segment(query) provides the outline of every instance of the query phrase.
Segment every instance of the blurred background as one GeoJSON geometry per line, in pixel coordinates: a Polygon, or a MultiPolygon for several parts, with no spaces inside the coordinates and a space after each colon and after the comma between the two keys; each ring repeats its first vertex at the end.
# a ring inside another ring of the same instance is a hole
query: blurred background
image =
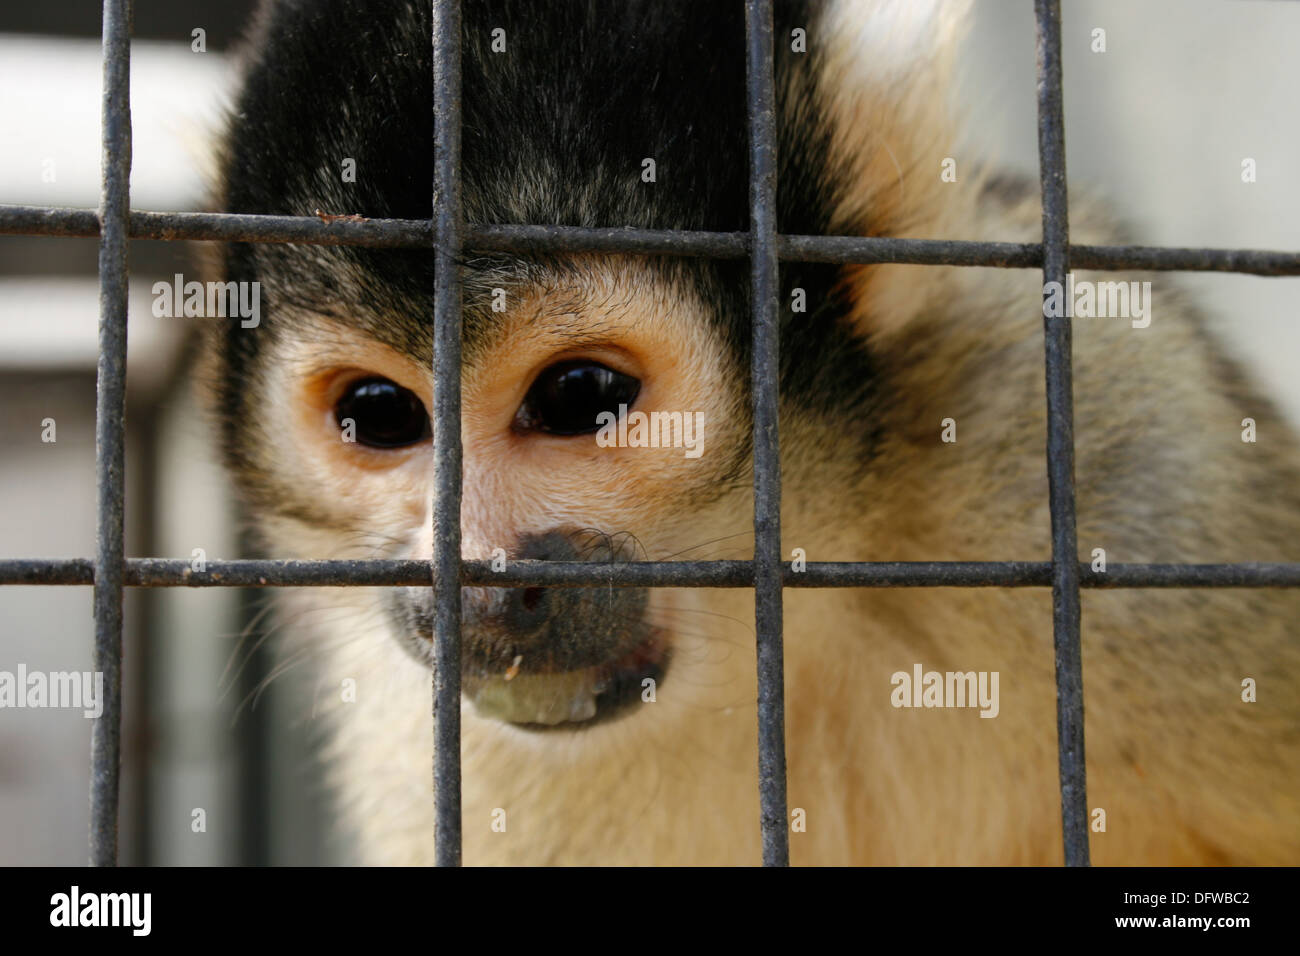
{"type": "MultiPolygon", "coordinates": [[[[1300,249],[1300,117],[1293,102],[1300,87],[1300,5],[1285,0],[1071,0],[1063,5],[1067,160],[1071,184],[1109,198],[1142,244],[1300,249]],[[1257,182],[1241,182],[1241,161],[1256,160],[1257,182]],[[1105,30],[1105,52],[1095,51],[1097,29],[1105,30]]],[[[223,589],[127,590],[122,845],[123,863],[194,864],[347,862],[348,847],[328,831],[325,800],[313,769],[311,720],[277,677],[266,645],[265,595],[223,589]],[[192,832],[192,812],[205,810],[207,832],[192,832]]],[[[94,551],[94,429],[97,302],[96,243],[88,239],[0,236],[0,557],[90,557],[94,551]],[[42,422],[57,422],[57,442],[42,442],[42,422]]],[[[191,389],[184,324],[151,315],[152,283],[196,271],[196,244],[135,241],[130,245],[131,299],[128,400],[127,549],[129,556],[239,557],[239,527],[191,389]]],[[[0,203],[94,208],[99,201],[100,7],[92,0],[46,0],[0,7],[0,203]]],[[[136,0],[132,55],[133,209],[194,210],[206,207],[214,134],[235,80],[231,54],[254,6],[253,0],[136,0]],[[204,50],[196,53],[194,30],[203,30],[204,50]]],[[[86,858],[89,722],[77,711],[0,709],[0,864],[82,864],[86,858]]],[[[957,91],[965,132],[954,131],[953,156],[981,154],[1036,177],[1033,0],[977,0],[957,91]]],[[[1244,363],[1295,425],[1300,426],[1300,336],[1294,304],[1300,280],[1189,274],[1180,278],[1212,315],[1223,349],[1244,363]]],[[[0,587],[0,670],[89,670],[92,633],[90,588],[0,587]]]]}

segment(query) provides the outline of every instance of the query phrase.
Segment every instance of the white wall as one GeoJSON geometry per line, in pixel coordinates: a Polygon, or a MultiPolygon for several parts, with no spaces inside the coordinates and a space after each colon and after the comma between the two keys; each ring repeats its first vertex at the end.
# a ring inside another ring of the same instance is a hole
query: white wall
{"type": "MultiPolygon", "coordinates": [[[[1300,113],[1296,102],[1300,87],[1300,4],[1282,0],[1065,0],[1062,27],[1068,177],[1072,189],[1101,193],[1133,228],[1134,242],[1151,245],[1232,247],[1300,251],[1300,113]],[[1247,156],[1257,160],[1257,183],[1241,182],[1241,160],[1247,156]],[[1093,28],[1106,30],[1107,52],[1091,52],[1093,28]]],[[[971,144],[1036,177],[1037,173],[1035,32],[1032,0],[976,0],[976,18],[966,49],[968,70],[960,95],[970,108],[971,144]]],[[[1228,351],[1242,359],[1300,427],[1300,324],[1296,306],[1300,279],[1179,273],[1177,281],[1196,291],[1228,351]]]]}

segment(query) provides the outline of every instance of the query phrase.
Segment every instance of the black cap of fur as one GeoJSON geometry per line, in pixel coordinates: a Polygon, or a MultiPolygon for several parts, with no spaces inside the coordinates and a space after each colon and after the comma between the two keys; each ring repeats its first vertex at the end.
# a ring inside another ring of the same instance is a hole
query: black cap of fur
{"type": "MultiPolygon", "coordinates": [[[[748,229],[744,4],[687,0],[465,0],[463,14],[463,194],[467,221],[736,231],[748,229]],[[641,182],[642,160],[656,160],[657,182],[641,182]],[[492,33],[505,30],[506,52],[492,52],[492,33]]],[[[432,88],[429,4],[399,0],[284,0],[265,5],[248,50],[249,67],[231,126],[224,165],[225,206],[230,212],[309,215],[316,211],[379,218],[427,219],[432,213],[432,88]],[[342,182],[343,159],[356,160],[356,183],[342,182]]],[[[260,335],[277,335],[276,309],[286,299],[355,321],[380,339],[421,358],[432,355],[432,254],[411,250],[233,244],[226,252],[228,279],[263,280],[263,330],[230,329],[223,346],[228,410],[239,405],[239,379],[257,359],[260,335]],[[365,313],[395,316],[380,326],[360,316],[365,313]],[[370,309],[349,309],[357,298],[370,309]]],[[[782,385],[788,399],[812,411],[861,413],[870,402],[873,381],[866,353],[840,321],[845,305],[836,295],[837,267],[790,263],[782,268],[782,385]],[[792,315],[788,291],[797,285],[807,292],[808,312],[792,315]]],[[[806,93],[794,103],[787,79],[817,55],[816,30],[810,29],[809,53],[790,52],[790,29],[808,25],[812,15],[803,2],[778,2],[776,31],[779,149],[778,227],[787,234],[823,233],[838,188],[828,167],[828,137],[811,77],[797,85],[806,93]]],[[[655,263],[698,285],[742,365],[748,362],[750,335],[747,264],[659,258],[655,263]]],[[[490,333],[491,312],[476,300],[475,269],[514,270],[523,277],[540,263],[495,257],[467,260],[466,348],[490,333]]]]}

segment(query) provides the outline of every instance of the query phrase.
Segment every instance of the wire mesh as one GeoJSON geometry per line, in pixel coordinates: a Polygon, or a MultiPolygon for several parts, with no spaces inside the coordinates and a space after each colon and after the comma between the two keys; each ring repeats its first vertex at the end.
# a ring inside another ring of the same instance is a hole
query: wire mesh
{"type": "Polygon", "coordinates": [[[461,857],[460,696],[460,586],[752,587],[757,625],[760,819],[764,865],[788,864],[781,593],[785,587],[1048,587],[1052,588],[1061,802],[1065,863],[1072,866],[1089,864],[1080,639],[1081,588],[1300,588],[1300,563],[1110,564],[1103,575],[1076,559],[1070,319],[1044,318],[1048,419],[1047,454],[1052,543],[1051,562],[811,562],[798,574],[781,561],[777,307],[779,262],[882,263],[1042,269],[1045,282],[1062,281],[1071,266],[1097,270],[1209,271],[1275,276],[1300,276],[1300,253],[1267,250],[1069,245],[1059,0],[1036,0],[1039,155],[1043,213],[1042,243],[979,242],[901,238],[781,235],[777,230],[772,0],[746,0],[747,115],[749,126],[750,231],[741,233],[463,223],[460,199],[461,22],[459,0],[433,0],[434,168],[432,217],[428,221],[129,211],[131,136],[129,83],[131,0],[104,0],[103,194],[99,210],[0,205],[0,234],[99,237],[100,325],[96,420],[97,538],[95,558],[0,560],[0,585],[93,585],[95,630],[94,667],[105,674],[104,709],[92,732],[90,861],[95,865],[116,865],[121,715],[122,594],[125,587],[433,586],[436,606],[433,689],[435,842],[438,865],[458,865],[461,857]],[[186,559],[125,558],[123,523],[128,244],[131,239],[304,243],[435,249],[434,553],[432,560],[211,561],[199,572],[186,559]],[[607,563],[515,561],[503,572],[459,554],[461,251],[528,253],[602,252],[750,260],[753,337],[755,540],[753,560],[607,563]]]}

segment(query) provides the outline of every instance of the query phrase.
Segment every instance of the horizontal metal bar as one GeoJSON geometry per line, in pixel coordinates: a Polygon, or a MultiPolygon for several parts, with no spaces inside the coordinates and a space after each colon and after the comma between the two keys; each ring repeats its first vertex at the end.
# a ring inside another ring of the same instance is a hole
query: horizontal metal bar
{"type": "Polygon", "coordinates": [[[1067,257],[1071,268],[1075,270],[1119,271],[1177,271],[1239,273],[1278,277],[1300,275],[1300,253],[1263,250],[1109,245],[1102,246],[1082,245],[1067,245],[1067,257]]]}
{"type": "MultiPolygon", "coordinates": [[[[429,248],[434,239],[431,220],[355,219],[333,215],[306,217],[131,211],[128,234],[133,239],[273,242],[401,248],[429,248]]],[[[750,235],[741,233],[501,224],[465,226],[463,246],[471,252],[660,254],[740,260],[748,255],[750,235]]],[[[905,264],[1038,269],[1042,268],[1042,244],[909,238],[778,235],[777,253],[781,260],[843,264],[905,264]]],[[[1273,277],[1300,276],[1300,252],[1207,248],[1069,245],[1067,254],[1073,268],[1107,271],[1179,271],[1239,273],[1273,277]]],[[[39,236],[97,237],[99,226],[95,210],[8,205],[0,205],[0,234],[39,236]]]]}
{"type": "MultiPolygon", "coordinates": [[[[194,571],[190,559],[127,558],[124,584],[141,587],[430,586],[432,562],[413,560],[335,560],[329,561],[209,560],[204,571],[194,571]]],[[[461,580],[463,586],[527,587],[532,586],[579,587],[583,586],[752,588],[753,570],[750,561],[627,562],[612,564],[589,562],[510,561],[502,571],[493,571],[489,560],[464,561],[461,580]]],[[[1051,562],[994,561],[990,562],[810,562],[800,572],[782,563],[782,586],[798,588],[879,587],[1050,587],[1051,562]]],[[[1109,564],[1105,572],[1092,572],[1090,564],[1080,563],[1081,587],[1096,589],[1167,588],[1300,588],[1300,563],[1180,564],[1109,564]]],[[[78,586],[94,584],[94,561],[85,559],[0,559],[0,585],[78,586]]]]}
{"type": "Polygon", "coordinates": [[[663,254],[725,259],[742,259],[748,255],[750,239],[748,233],[624,228],[596,228],[543,225],[492,224],[465,226],[464,247],[477,252],[536,253],[585,253],[663,254]]]}
{"type": "MultiPolygon", "coordinates": [[[[433,237],[432,223],[428,220],[348,219],[220,213],[130,211],[129,234],[131,239],[279,242],[332,245],[358,245],[382,247],[429,247],[433,237]]],[[[91,237],[98,235],[98,222],[93,210],[0,205],[0,234],[45,235],[71,237],[91,237]]]]}

